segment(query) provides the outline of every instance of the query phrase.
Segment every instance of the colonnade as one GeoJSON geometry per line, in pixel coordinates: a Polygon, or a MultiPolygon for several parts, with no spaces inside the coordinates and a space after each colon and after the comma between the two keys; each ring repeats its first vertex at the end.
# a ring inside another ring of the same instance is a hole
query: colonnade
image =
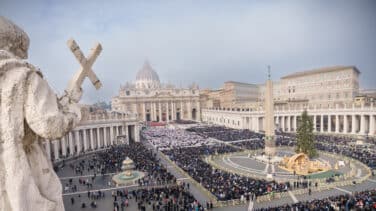
{"type": "MultiPolygon", "coordinates": [[[[308,114],[312,120],[314,132],[321,133],[330,133],[360,135],[376,136],[376,108],[373,104],[367,107],[334,108],[324,109],[311,108],[307,109],[308,114]]],[[[261,109],[252,111],[240,111],[217,109],[203,109],[202,116],[204,122],[211,123],[233,128],[244,129],[249,129],[257,132],[263,130],[264,113],[261,109]]],[[[274,116],[276,129],[286,132],[295,132],[299,126],[299,119],[304,109],[295,109],[293,110],[287,109],[274,110],[274,116]]]]}
{"type": "Polygon", "coordinates": [[[117,123],[108,123],[80,125],[73,130],[68,133],[63,137],[59,139],[53,140],[45,140],[43,143],[48,157],[53,160],[58,160],[64,158],[81,154],[90,151],[98,150],[104,148],[114,145],[124,143],[128,143],[131,141],[140,142],[139,127],[137,123],[129,123],[119,122],[117,123]]]}

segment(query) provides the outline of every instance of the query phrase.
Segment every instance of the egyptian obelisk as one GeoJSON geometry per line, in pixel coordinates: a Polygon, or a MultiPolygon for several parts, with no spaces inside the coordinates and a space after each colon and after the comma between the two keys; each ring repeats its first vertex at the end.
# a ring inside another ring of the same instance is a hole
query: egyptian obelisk
{"type": "Polygon", "coordinates": [[[265,154],[270,157],[273,158],[276,152],[275,140],[274,111],[273,89],[273,84],[271,79],[270,78],[270,66],[268,66],[268,79],[266,82],[264,109],[265,109],[265,124],[264,122],[265,130],[265,154]]]}

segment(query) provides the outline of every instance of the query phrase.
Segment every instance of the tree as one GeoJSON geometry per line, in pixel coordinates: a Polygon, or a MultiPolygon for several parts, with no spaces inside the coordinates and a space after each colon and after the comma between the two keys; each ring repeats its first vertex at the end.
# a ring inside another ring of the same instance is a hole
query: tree
{"type": "Polygon", "coordinates": [[[299,126],[297,130],[297,138],[296,153],[303,153],[307,154],[310,158],[317,156],[317,152],[314,145],[315,137],[313,133],[313,123],[306,110],[302,113],[300,120],[299,121],[299,126]]]}

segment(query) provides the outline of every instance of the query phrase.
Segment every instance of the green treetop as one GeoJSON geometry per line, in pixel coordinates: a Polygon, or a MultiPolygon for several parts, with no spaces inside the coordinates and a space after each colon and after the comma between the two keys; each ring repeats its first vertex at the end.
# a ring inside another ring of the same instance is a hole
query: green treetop
{"type": "Polygon", "coordinates": [[[310,158],[317,156],[317,152],[314,145],[315,137],[313,133],[313,123],[306,110],[302,113],[300,120],[299,121],[299,126],[297,130],[297,138],[296,153],[303,153],[307,154],[310,158]]]}

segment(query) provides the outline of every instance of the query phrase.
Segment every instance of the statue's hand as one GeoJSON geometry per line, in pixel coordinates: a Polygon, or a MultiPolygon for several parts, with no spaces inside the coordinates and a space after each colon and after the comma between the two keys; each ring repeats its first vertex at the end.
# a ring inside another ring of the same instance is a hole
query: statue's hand
{"type": "Polygon", "coordinates": [[[69,91],[65,90],[65,94],[61,97],[60,96],[59,100],[62,105],[66,105],[74,103],[78,103],[82,96],[82,88],[77,86],[76,87],[69,91]]]}

